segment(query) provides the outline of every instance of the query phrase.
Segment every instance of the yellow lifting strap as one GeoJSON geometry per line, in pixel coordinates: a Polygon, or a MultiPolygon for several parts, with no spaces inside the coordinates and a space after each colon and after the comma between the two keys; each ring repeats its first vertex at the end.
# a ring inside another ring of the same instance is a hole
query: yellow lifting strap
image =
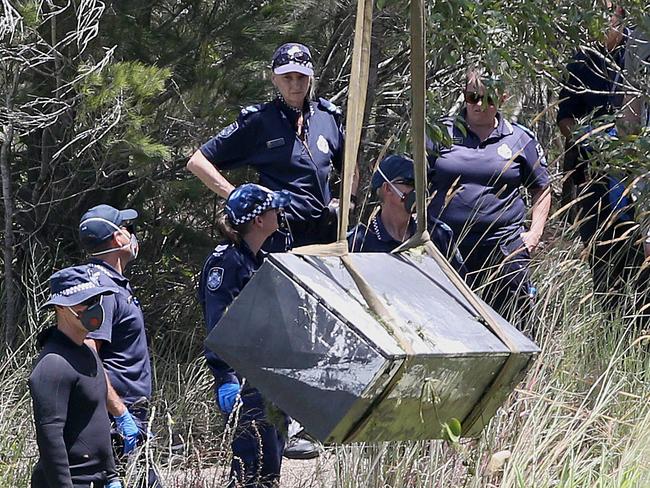
{"type": "Polygon", "coordinates": [[[431,241],[427,229],[426,198],[426,182],[427,172],[425,139],[426,101],[426,34],[424,26],[425,12],[424,0],[411,0],[411,48],[412,148],[415,170],[416,209],[417,215],[417,233],[393,252],[399,252],[408,248],[423,245],[426,251],[436,262],[477,312],[488,329],[511,351],[508,357],[488,389],[483,394],[481,398],[462,422],[463,431],[470,431],[476,422],[480,421],[483,413],[494,392],[500,389],[505,378],[512,378],[512,368],[518,368],[514,357],[520,350],[472,291],[467,284],[456,272],[431,241]]]}
{"type": "MultiPolygon", "coordinates": [[[[411,47],[412,149],[415,171],[417,230],[413,237],[392,252],[400,252],[413,247],[423,246],[482,319],[487,328],[509,348],[510,354],[489,388],[462,423],[464,431],[469,431],[476,422],[480,421],[482,414],[494,391],[498,390],[503,380],[512,377],[511,368],[516,367],[514,357],[519,349],[431,241],[427,229],[426,200],[427,173],[425,140],[426,100],[426,35],[424,26],[425,0],[411,0],[411,47]]],[[[383,318],[383,325],[396,339],[408,356],[412,353],[412,346],[401,330],[400,323],[384,305],[375,292],[358,272],[349,258],[346,236],[349,220],[351,188],[361,136],[367,92],[372,25],[373,0],[358,0],[354,44],[346,117],[346,136],[337,243],[306,246],[292,250],[294,254],[325,256],[339,256],[353,279],[369,308],[378,316],[383,318]]]]}

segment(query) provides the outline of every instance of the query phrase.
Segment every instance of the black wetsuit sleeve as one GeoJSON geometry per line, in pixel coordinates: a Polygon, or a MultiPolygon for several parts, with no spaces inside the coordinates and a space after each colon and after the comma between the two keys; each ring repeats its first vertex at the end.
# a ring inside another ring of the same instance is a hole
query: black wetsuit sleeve
{"type": "Polygon", "coordinates": [[[71,389],[76,379],[71,367],[60,355],[51,353],[41,359],[29,379],[29,385],[34,407],[34,417],[36,429],[36,438],[40,453],[40,463],[44,471],[47,482],[53,488],[69,488],[73,487],[63,431],[68,412],[68,406],[71,389]]]}

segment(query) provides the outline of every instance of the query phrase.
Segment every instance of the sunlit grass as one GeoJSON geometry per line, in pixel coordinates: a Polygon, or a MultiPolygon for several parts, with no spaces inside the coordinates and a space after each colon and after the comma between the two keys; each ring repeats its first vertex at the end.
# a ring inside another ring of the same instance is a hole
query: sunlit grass
{"type": "MultiPolygon", "coordinates": [[[[603,310],[592,294],[589,270],[580,258],[580,246],[575,242],[551,247],[536,261],[535,280],[540,293],[531,330],[543,351],[526,377],[478,440],[463,440],[455,446],[439,441],[329,447],[315,470],[291,485],[309,487],[479,487],[644,488],[650,486],[650,388],[646,377],[650,369],[650,347],[630,308],[610,314],[603,310]]],[[[172,487],[222,487],[228,460],[228,443],[222,432],[222,420],[214,407],[211,377],[197,354],[196,338],[183,342],[180,329],[176,347],[168,347],[164,357],[154,353],[156,389],[154,425],[158,438],[140,456],[150,455],[172,487]],[[172,431],[182,435],[186,451],[172,463],[167,463],[172,431]]],[[[32,338],[12,356],[2,360],[0,375],[0,487],[26,487],[36,455],[30,402],[25,383],[35,351],[32,338]]],[[[185,325],[188,330],[202,326],[198,323],[185,325]]],[[[35,317],[31,326],[35,330],[40,326],[35,317]]]]}

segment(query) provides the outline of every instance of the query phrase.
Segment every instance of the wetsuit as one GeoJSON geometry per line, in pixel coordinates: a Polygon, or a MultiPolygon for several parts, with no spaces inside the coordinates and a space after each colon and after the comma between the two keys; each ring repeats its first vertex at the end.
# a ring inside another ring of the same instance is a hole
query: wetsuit
{"type": "Polygon", "coordinates": [[[32,488],[88,488],[92,482],[94,487],[101,487],[116,476],[110,436],[110,424],[106,408],[107,388],[105,374],[96,353],[85,345],[77,345],[57,329],[50,329],[29,379],[29,387],[33,402],[36,434],[40,457],[34,469],[31,484],[32,488]]]}

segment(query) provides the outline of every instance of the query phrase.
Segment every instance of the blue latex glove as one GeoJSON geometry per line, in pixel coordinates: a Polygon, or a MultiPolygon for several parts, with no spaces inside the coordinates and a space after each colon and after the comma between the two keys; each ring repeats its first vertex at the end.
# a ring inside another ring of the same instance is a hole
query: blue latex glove
{"type": "Polygon", "coordinates": [[[124,454],[127,454],[131,452],[135,449],[139,433],[139,430],[135,421],[130,412],[127,409],[122,415],[115,417],[116,426],[118,431],[124,439],[124,454]]]}
{"type": "Polygon", "coordinates": [[[106,486],[105,484],[105,488],[123,488],[121,481],[117,480],[111,480],[106,486]]]}
{"type": "Polygon", "coordinates": [[[228,382],[222,384],[218,389],[217,393],[219,406],[222,411],[227,414],[231,413],[234,407],[241,389],[240,385],[238,383],[228,382]]]}

